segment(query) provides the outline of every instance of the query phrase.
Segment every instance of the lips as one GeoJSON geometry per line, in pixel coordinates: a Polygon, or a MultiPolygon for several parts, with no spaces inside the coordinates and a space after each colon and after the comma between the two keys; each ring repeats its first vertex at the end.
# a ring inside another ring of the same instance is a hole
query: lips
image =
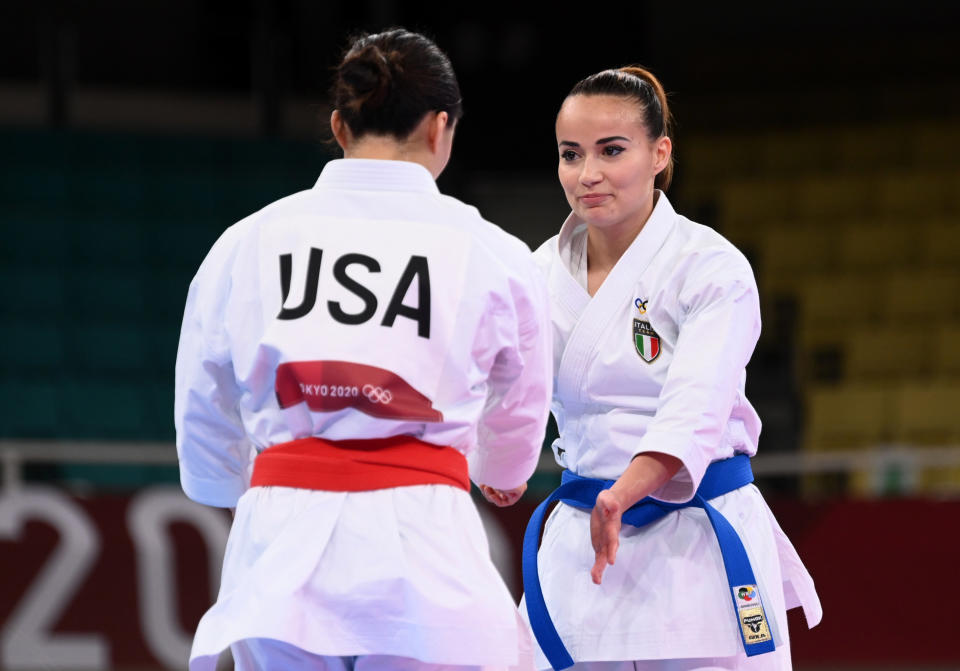
{"type": "Polygon", "coordinates": [[[600,194],[590,193],[579,197],[580,202],[587,206],[593,206],[601,204],[611,197],[609,194],[600,194]]]}

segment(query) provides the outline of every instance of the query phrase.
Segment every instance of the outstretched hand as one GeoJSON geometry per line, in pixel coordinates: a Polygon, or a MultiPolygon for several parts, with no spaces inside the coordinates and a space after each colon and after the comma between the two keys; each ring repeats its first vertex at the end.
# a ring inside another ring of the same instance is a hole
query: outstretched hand
{"type": "Polygon", "coordinates": [[[594,584],[601,584],[602,575],[607,566],[614,564],[619,545],[619,538],[622,514],[632,506],[655,491],[674,476],[683,465],[680,459],[671,455],[655,452],[646,452],[635,455],[627,468],[610,489],[600,492],[591,514],[590,530],[592,544],[596,554],[595,563],[590,571],[594,584]]]}
{"type": "Polygon", "coordinates": [[[504,490],[498,489],[484,485],[479,485],[479,489],[487,501],[499,507],[506,507],[514,504],[519,500],[527,488],[527,484],[525,483],[516,488],[504,490]]]}
{"type": "Polygon", "coordinates": [[[595,563],[591,570],[591,576],[595,584],[601,584],[602,576],[606,566],[614,564],[619,544],[623,506],[617,497],[609,490],[603,490],[597,497],[596,502],[591,514],[590,527],[592,545],[595,551],[595,563]]]}

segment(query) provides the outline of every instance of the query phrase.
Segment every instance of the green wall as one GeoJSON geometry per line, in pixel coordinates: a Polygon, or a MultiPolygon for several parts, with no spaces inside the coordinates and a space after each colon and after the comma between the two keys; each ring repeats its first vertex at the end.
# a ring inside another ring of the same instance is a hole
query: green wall
{"type": "Polygon", "coordinates": [[[312,186],[330,153],[321,143],[24,129],[0,128],[0,438],[38,438],[172,440],[173,372],[180,322],[189,281],[213,242],[226,227],[280,197],[312,186]]]}

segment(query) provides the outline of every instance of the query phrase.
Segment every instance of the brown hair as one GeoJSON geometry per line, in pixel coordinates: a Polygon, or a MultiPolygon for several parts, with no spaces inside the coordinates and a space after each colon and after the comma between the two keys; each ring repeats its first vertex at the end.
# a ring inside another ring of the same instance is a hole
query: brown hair
{"type": "Polygon", "coordinates": [[[337,109],[355,137],[370,133],[391,135],[399,139],[405,139],[428,112],[446,111],[449,116],[448,125],[453,125],[462,115],[462,103],[458,82],[448,57],[428,37],[400,28],[395,28],[376,34],[363,34],[354,38],[336,70],[331,96],[337,109]]]}
{"type": "MultiPolygon", "coordinates": [[[[673,120],[663,86],[651,72],[642,67],[634,65],[599,72],[583,79],[573,87],[567,97],[578,95],[611,95],[625,98],[635,101],[641,109],[641,116],[651,142],[672,134],[673,120]]],[[[673,158],[672,153],[668,165],[655,177],[655,187],[665,191],[670,186],[673,172],[673,158]]]]}

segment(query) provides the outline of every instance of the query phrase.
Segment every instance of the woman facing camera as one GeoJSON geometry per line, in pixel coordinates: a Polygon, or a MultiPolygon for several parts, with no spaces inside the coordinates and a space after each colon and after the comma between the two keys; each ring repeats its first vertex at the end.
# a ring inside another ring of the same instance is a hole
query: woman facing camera
{"type": "Polygon", "coordinates": [[[552,449],[565,470],[562,485],[536,512],[527,532],[524,567],[525,607],[540,646],[539,667],[603,670],[791,669],[786,610],[801,604],[811,627],[820,621],[821,607],[811,579],[753,483],[749,459],[757,453],[761,423],[745,394],[746,368],[760,333],[759,301],[753,273],[745,257],[721,235],[675,212],[665,193],[672,176],[671,116],[662,86],[651,73],[637,66],[599,72],[577,83],[564,101],[556,120],[559,179],[573,211],[558,232],[534,254],[548,283],[554,339],[555,388],[552,409],[561,432],[552,449]],[[536,559],[536,539],[548,502],[562,501],[550,515],[536,559]]]}
{"type": "Polygon", "coordinates": [[[508,591],[491,561],[486,536],[469,493],[471,477],[498,506],[516,502],[538,461],[551,387],[546,289],[528,248],[462,203],[439,192],[435,181],[449,160],[461,104],[459,87],[447,56],[425,36],[398,29],[356,39],[336,70],[331,126],[345,158],[326,163],[314,188],[279,200],[228,229],[212,248],[190,286],[177,360],[175,412],[182,487],[190,498],[207,505],[236,509],[217,601],[198,624],[189,667],[194,671],[212,670],[221,651],[230,646],[238,670],[326,671],[532,669],[532,643],[508,591]]]}

